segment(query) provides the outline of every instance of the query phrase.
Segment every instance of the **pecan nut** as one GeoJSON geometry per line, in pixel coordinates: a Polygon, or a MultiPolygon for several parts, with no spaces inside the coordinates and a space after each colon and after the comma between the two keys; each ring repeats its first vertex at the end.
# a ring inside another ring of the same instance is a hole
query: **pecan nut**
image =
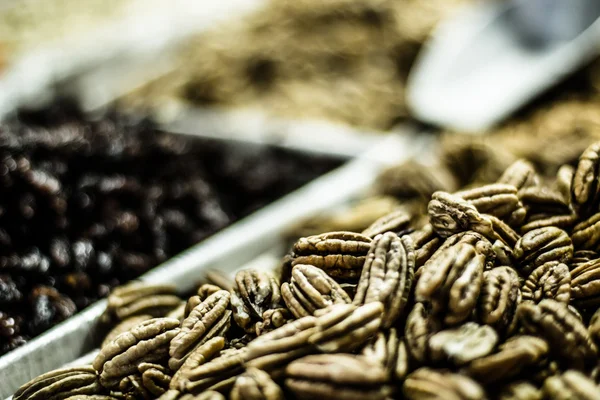
{"type": "Polygon", "coordinates": [[[357,279],[360,275],[365,259],[370,247],[371,241],[369,237],[357,233],[347,232],[331,232],[323,234],[299,239],[293,246],[294,258],[291,265],[306,264],[313,265],[322,269],[335,279],[345,279],[350,280],[357,279]]]}
{"type": "Polygon", "coordinates": [[[346,354],[323,354],[307,356],[290,363],[285,369],[285,386],[294,394],[295,398],[306,400],[313,399],[336,400],[341,398],[383,400],[390,394],[390,389],[387,385],[387,374],[381,366],[369,362],[365,357],[346,354]]]}
{"type": "Polygon", "coordinates": [[[358,305],[378,301],[384,304],[384,315],[382,323],[382,328],[389,328],[403,315],[407,305],[413,279],[415,263],[415,255],[410,237],[406,236],[400,237],[393,233],[388,232],[375,238],[372,243],[354,297],[353,304],[358,305]]]}
{"type": "Polygon", "coordinates": [[[305,265],[299,264],[293,267],[291,281],[282,285],[281,291],[285,304],[293,315],[297,318],[313,315],[316,310],[322,309],[334,304],[347,304],[351,302],[350,298],[343,288],[334,280],[322,270],[311,265],[305,265]]]}
{"type": "Polygon", "coordinates": [[[443,319],[446,324],[458,324],[467,318],[476,305],[483,279],[483,273],[485,261],[485,256],[477,253],[474,247],[468,244],[460,243],[445,250],[437,257],[431,259],[422,267],[423,271],[416,284],[415,295],[416,301],[431,303],[434,313],[440,313],[445,312],[443,319]]]}

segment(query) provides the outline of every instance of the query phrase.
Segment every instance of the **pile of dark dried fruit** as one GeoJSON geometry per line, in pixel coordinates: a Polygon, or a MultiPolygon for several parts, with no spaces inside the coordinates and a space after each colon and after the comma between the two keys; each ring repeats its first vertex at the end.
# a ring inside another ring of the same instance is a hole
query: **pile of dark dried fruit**
{"type": "Polygon", "coordinates": [[[428,201],[426,218],[418,218],[405,207],[383,217],[362,232],[330,232],[298,239],[278,271],[241,270],[231,283],[205,284],[186,303],[177,297],[172,287],[133,284],[115,290],[109,299],[105,317],[120,323],[109,333],[91,366],[59,370],[36,378],[18,390],[15,400],[53,397],[76,399],[311,399],[530,399],[600,399],[600,355],[600,152],[600,142],[587,147],[575,166],[563,166],[555,179],[543,180],[529,162],[520,159],[508,167],[496,183],[470,187],[453,193],[436,191],[428,201]]]}
{"type": "Polygon", "coordinates": [[[159,132],[153,129],[150,123],[115,115],[89,123],[75,112],[66,108],[23,117],[0,128],[0,355],[15,348],[110,292],[112,288],[128,281],[242,217],[339,165],[341,161],[313,157],[273,148],[246,148],[159,132]]]}

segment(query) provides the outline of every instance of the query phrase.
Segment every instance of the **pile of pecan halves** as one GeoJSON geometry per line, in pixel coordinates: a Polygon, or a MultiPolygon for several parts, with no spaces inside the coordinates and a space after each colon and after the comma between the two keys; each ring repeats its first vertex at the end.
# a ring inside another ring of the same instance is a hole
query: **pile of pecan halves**
{"type": "Polygon", "coordinates": [[[594,143],[581,156],[575,167],[564,165],[553,180],[542,179],[528,161],[520,160],[511,165],[497,182],[452,193],[434,192],[427,206],[428,218],[417,218],[402,208],[374,222],[364,232],[331,232],[299,239],[277,272],[250,269],[238,272],[234,280],[203,284],[185,303],[171,286],[151,286],[135,283],[113,291],[104,318],[116,323],[91,366],[57,370],[34,379],[19,390],[13,399],[233,399],[450,399],[599,399],[600,289],[600,143],[594,143]]]}

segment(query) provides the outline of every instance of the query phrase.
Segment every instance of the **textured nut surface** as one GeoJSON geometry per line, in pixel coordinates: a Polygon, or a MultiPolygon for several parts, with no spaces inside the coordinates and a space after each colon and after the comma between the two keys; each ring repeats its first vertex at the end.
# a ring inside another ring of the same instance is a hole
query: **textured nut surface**
{"type": "Polygon", "coordinates": [[[405,209],[399,209],[391,213],[385,215],[374,222],[366,229],[362,233],[362,235],[372,238],[378,235],[388,232],[398,233],[407,230],[410,224],[411,216],[405,209]]]}
{"type": "Polygon", "coordinates": [[[491,221],[485,216],[479,213],[475,206],[460,197],[443,192],[437,192],[432,195],[432,198],[428,205],[428,213],[431,225],[437,234],[443,237],[448,237],[454,234],[466,231],[475,231],[490,239],[494,240],[498,239],[498,235],[494,231],[491,221]]]}
{"type": "Polygon", "coordinates": [[[176,370],[182,365],[190,351],[212,338],[216,336],[223,336],[229,327],[231,312],[228,308],[230,300],[230,293],[223,290],[214,293],[195,307],[183,321],[180,329],[176,336],[171,340],[169,350],[170,357],[169,366],[171,369],[176,370]]]}
{"type": "Polygon", "coordinates": [[[524,220],[526,216],[526,211],[517,194],[517,189],[514,185],[499,183],[495,183],[457,192],[453,194],[462,198],[474,206],[480,213],[492,215],[506,222],[512,226],[519,226],[524,220]]]}
{"type": "Polygon", "coordinates": [[[344,289],[333,279],[322,270],[311,265],[304,265],[300,264],[293,267],[291,280],[289,283],[285,282],[281,288],[282,297],[287,307],[296,318],[313,315],[316,310],[324,308],[334,304],[346,304],[352,301],[344,289]]]}
{"type": "Polygon", "coordinates": [[[317,317],[316,324],[318,331],[311,335],[309,339],[310,343],[314,344],[321,352],[336,353],[341,353],[350,352],[360,347],[366,343],[368,339],[374,336],[381,325],[383,312],[384,308],[382,303],[378,302],[373,302],[358,307],[354,305],[346,304],[334,305],[327,309],[320,310],[314,315],[317,317]]]}
{"type": "Polygon", "coordinates": [[[313,355],[302,358],[293,362],[286,367],[285,374],[285,386],[299,399],[328,399],[335,400],[343,398],[352,399],[386,399],[390,393],[389,388],[385,385],[387,381],[387,375],[384,369],[375,363],[371,363],[363,357],[346,354],[326,354],[324,355],[313,355]]]}
{"type": "Polygon", "coordinates": [[[375,362],[384,367],[388,373],[390,380],[401,380],[405,378],[409,370],[409,357],[407,347],[405,341],[401,338],[399,338],[396,329],[392,328],[385,332],[380,331],[372,342],[367,344],[360,353],[370,361],[375,362]]]}
{"type": "Polygon", "coordinates": [[[410,236],[399,237],[395,234],[389,232],[376,237],[373,241],[360,277],[353,304],[358,305],[378,301],[384,304],[383,328],[390,328],[400,316],[404,314],[412,284],[415,265],[415,254],[410,236]]]}
{"type": "Polygon", "coordinates": [[[417,269],[421,267],[438,249],[442,245],[444,241],[441,237],[437,235],[431,224],[427,224],[421,229],[414,232],[410,235],[413,240],[413,244],[415,249],[415,253],[416,263],[415,268],[417,269]]]}
{"type": "Polygon", "coordinates": [[[89,366],[83,367],[67,368],[57,370],[41,375],[25,384],[13,395],[13,399],[18,400],[33,400],[56,399],[60,400],[71,396],[80,395],[92,395],[101,393],[102,388],[99,383],[97,374],[95,369],[89,366]]]}
{"type": "Polygon", "coordinates": [[[578,399],[585,400],[595,400],[600,399],[600,389],[595,382],[590,379],[580,372],[573,370],[568,370],[562,374],[549,377],[544,381],[543,388],[544,392],[549,399],[556,400],[578,399]]]}
{"type": "Polygon", "coordinates": [[[504,172],[496,183],[512,185],[518,190],[532,186],[536,186],[539,182],[539,178],[533,165],[528,161],[524,159],[519,159],[510,165],[504,172]]]}
{"type": "Polygon", "coordinates": [[[565,304],[549,299],[544,299],[537,305],[529,303],[522,303],[517,310],[517,314],[522,325],[528,332],[541,336],[550,344],[552,351],[564,360],[566,364],[572,368],[582,370],[594,360],[597,354],[597,349],[590,337],[586,328],[581,321],[565,304]]]}
{"type": "Polygon", "coordinates": [[[578,164],[573,175],[571,186],[571,203],[575,209],[579,214],[584,215],[597,208],[597,204],[599,195],[598,181],[600,164],[599,162],[600,156],[600,141],[590,145],[584,152],[579,159],[578,164]]]}
{"type": "Polygon", "coordinates": [[[160,318],[155,318],[143,322],[127,332],[121,334],[108,344],[102,348],[92,365],[100,374],[100,383],[107,388],[115,387],[121,379],[137,371],[137,365],[142,362],[155,362],[167,357],[169,344],[179,331],[179,323],[178,319],[160,318]]]}
{"type": "Polygon", "coordinates": [[[477,253],[473,246],[461,243],[444,250],[439,256],[428,261],[422,268],[422,273],[417,282],[415,292],[416,301],[431,303],[435,313],[445,312],[444,322],[448,324],[456,324],[464,321],[475,307],[483,279],[483,272],[485,261],[485,256],[477,253]]]}
{"type": "Polygon", "coordinates": [[[355,279],[359,277],[367,254],[369,250],[371,241],[369,237],[357,233],[347,232],[332,232],[319,235],[299,239],[293,246],[293,251],[295,255],[292,265],[303,264],[313,265],[322,269],[334,278],[349,279],[355,279]]]}
{"type": "Polygon", "coordinates": [[[573,244],[576,249],[585,250],[598,250],[600,246],[600,213],[596,213],[587,219],[579,223],[573,228],[572,237],[573,244]]]}
{"type": "Polygon", "coordinates": [[[225,339],[222,337],[216,337],[207,341],[193,350],[191,352],[181,367],[176,371],[171,380],[169,388],[173,390],[185,390],[185,381],[187,380],[187,376],[191,371],[214,358],[225,346],[225,339]]]}
{"type": "Polygon", "coordinates": [[[141,375],[144,388],[148,390],[153,396],[159,396],[166,392],[169,388],[170,383],[172,379],[172,372],[166,367],[159,364],[151,363],[140,363],[138,366],[138,370],[141,375]]]}
{"type": "Polygon", "coordinates": [[[434,362],[448,361],[456,365],[463,365],[469,362],[487,355],[491,353],[495,347],[498,341],[498,336],[494,329],[486,325],[481,326],[472,322],[468,322],[458,327],[438,332],[433,335],[429,340],[429,346],[431,357],[434,362]]]}
{"type": "Polygon", "coordinates": [[[571,274],[566,264],[553,261],[544,264],[535,269],[524,282],[522,290],[522,296],[524,301],[532,301],[536,303],[544,299],[551,299],[568,304],[571,296],[571,274]]]}
{"type": "Polygon", "coordinates": [[[122,333],[128,331],[134,327],[147,320],[152,319],[152,316],[148,315],[137,315],[125,319],[114,327],[105,337],[101,345],[101,348],[114,340],[118,336],[122,333]]]}
{"type": "Polygon", "coordinates": [[[271,378],[266,372],[255,368],[248,368],[246,372],[238,377],[235,382],[230,395],[230,400],[283,400],[284,398],[283,391],[271,378]]]}
{"type": "Polygon", "coordinates": [[[482,358],[475,360],[467,367],[466,371],[480,382],[487,383],[504,380],[511,377],[519,375],[523,371],[543,363],[549,351],[548,343],[543,339],[533,336],[520,335],[512,337],[499,347],[499,351],[482,358]]]}
{"type": "Polygon", "coordinates": [[[526,275],[530,273],[536,268],[550,261],[556,261],[568,264],[573,255],[573,245],[569,236],[566,232],[558,228],[552,227],[544,227],[527,232],[522,236],[516,244],[513,253],[516,262],[516,266],[520,271],[526,275]]]}
{"type": "Polygon", "coordinates": [[[422,365],[429,357],[429,346],[428,348],[429,339],[440,327],[440,322],[431,315],[431,311],[427,306],[422,303],[416,303],[407,318],[405,330],[405,337],[408,351],[413,359],[422,365]]]}
{"type": "Polygon", "coordinates": [[[199,394],[207,390],[217,390],[219,388],[223,388],[232,386],[236,377],[240,375],[243,371],[243,366],[245,357],[246,349],[231,349],[227,351],[223,351],[219,356],[188,370],[182,374],[181,380],[179,385],[182,392],[194,394],[199,394]]]}
{"type": "Polygon", "coordinates": [[[316,352],[316,348],[309,340],[319,329],[317,326],[317,318],[312,316],[307,316],[288,323],[251,341],[246,348],[245,361],[247,366],[265,370],[269,370],[285,364],[302,356],[316,352]]]}
{"type": "Polygon", "coordinates": [[[271,273],[255,269],[248,269],[237,272],[235,279],[235,283],[234,288],[231,294],[231,303],[233,311],[233,317],[236,323],[242,328],[248,332],[255,332],[257,322],[261,322],[263,313],[269,310],[281,307],[281,296],[279,284],[277,280],[271,273]]]}
{"type": "Polygon", "coordinates": [[[527,217],[524,224],[521,227],[521,232],[526,232],[535,229],[548,226],[554,226],[566,230],[570,230],[577,221],[577,216],[572,211],[565,197],[559,192],[543,186],[534,186],[520,190],[518,195],[527,212],[527,217]]]}
{"type": "Polygon", "coordinates": [[[582,264],[571,270],[571,276],[572,296],[576,303],[586,307],[600,305],[600,259],[595,259],[582,264]]]}
{"type": "Polygon", "coordinates": [[[544,395],[542,391],[532,384],[528,382],[524,381],[518,381],[503,386],[499,393],[498,400],[543,400],[544,395]]]}
{"type": "Polygon", "coordinates": [[[410,400],[433,399],[480,400],[486,399],[485,391],[478,383],[466,376],[444,371],[440,371],[427,368],[420,368],[409,375],[405,381],[403,387],[403,392],[406,398],[410,400]]]}
{"type": "Polygon", "coordinates": [[[171,285],[152,285],[140,282],[134,282],[124,286],[116,288],[108,298],[107,313],[116,316],[119,320],[123,320],[131,316],[138,315],[150,315],[154,317],[160,317],[164,316],[170,311],[180,305],[182,301],[176,294],[175,286],[171,285]]]}
{"type": "Polygon", "coordinates": [[[503,333],[509,331],[514,322],[516,309],[521,300],[521,294],[519,278],[515,270],[509,267],[498,267],[484,273],[482,286],[477,306],[477,317],[480,322],[491,326],[503,333]]]}

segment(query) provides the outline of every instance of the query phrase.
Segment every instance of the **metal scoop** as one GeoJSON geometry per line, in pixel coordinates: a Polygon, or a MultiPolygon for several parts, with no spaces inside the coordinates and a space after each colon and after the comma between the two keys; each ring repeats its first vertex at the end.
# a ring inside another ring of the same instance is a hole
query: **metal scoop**
{"type": "Polygon", "coordinates": [[[509,2],[493,1],[478,3],[463,10],[448,22],[442,23],[421,52],[409,77],[407,99],[414,116],[422,121],[462,131],[481,132],[505,118],[534,97],[555,84],[600,54],[600,0],[514,0],[509,2]]]}

